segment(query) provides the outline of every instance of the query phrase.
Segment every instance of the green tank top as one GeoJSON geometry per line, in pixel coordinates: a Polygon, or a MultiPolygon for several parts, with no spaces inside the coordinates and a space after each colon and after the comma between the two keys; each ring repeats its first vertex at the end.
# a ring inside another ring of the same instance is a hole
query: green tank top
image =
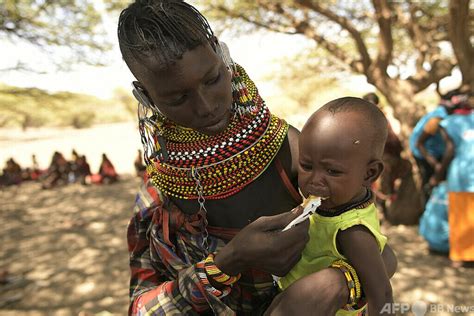
{"type": "Polygon", "coordinates": [[[377,215],[377,210],[373,202],[370,205],[364,208],[350,210],[338,216],[328,217],[317,214],[313,214],[310,218],[309,234],[310,238],[302,253],[302,257],[299,261],[286,276],[282,277],[278,282],[281,289],[285,289],[294,282],[304,276],[321,270],[328,267],[335,261],[340,259],[347,260],[338,250],[336,244],[336,237],[338,232],[357,225],[364,225],[372,234],[378,243],[381,253],[388,239],[380,232],[380,224],[377,215]]]}

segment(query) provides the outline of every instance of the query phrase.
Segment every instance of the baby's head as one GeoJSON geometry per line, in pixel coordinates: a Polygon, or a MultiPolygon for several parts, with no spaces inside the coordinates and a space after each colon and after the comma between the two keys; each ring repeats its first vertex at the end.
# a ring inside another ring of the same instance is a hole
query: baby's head
{"type": "Polygon", "coordinates": [[[298,178],[299,186],[305,197],[311,194],[325,198],[321,206],[326,209],[330,209],[360,200],[365,196],[366,190],[380,175],[383,170],[382,156],[387,134],[387,121],[384,115],[377,106],[360,98],[344,97],[330,102],[324,105],[311,116],[303,128],[299,140],[299,155],[298,178]]]}

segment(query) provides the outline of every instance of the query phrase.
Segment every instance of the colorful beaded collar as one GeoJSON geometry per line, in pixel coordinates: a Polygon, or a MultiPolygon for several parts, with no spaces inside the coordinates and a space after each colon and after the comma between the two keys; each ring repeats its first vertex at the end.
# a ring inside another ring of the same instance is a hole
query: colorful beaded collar
{"type": "Polygon", "coordinates": [[[232,79],[234,98],[234,113],[239,111],[240,115],[234,115],[228,127],[222,133],[212,136],[207,135],[188,129],[183,129],[166,120],[161,123],[158,131],[165,140],[165,144],[168,158],[165,162],[155,158],[146,168],[151,182],[165,194],[182,199],[222,199],[237,193],[263,173],[269,165],[279,150],[288,131],[288,124],[270,113],[255,86],[242,67],[237,66],[232,79]]]}

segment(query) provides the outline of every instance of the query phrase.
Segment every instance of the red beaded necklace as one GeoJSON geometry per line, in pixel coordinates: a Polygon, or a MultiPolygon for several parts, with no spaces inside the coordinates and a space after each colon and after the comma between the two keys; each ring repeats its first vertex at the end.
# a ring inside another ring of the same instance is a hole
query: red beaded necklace
{"type": "Polygon", "coordinates": [[[184,129],[167,120],[163,119],[158,126],[158,131],[165,140],[168,159],[164,161],[157,159],[153,160],[148,164],[147,169],[151,182],[166,194],[183,199],[197,199],[201,197],[208,199],[221,199],[237,193],[263,173],[278,152],[287,133],[288,127],[287,123],[271,114],[261,98],[255,86],[242,67],[237,66],[232,79],[234,96],[234,112],[238,112],[242,115],[234,115],[228,127],[223,132],[213,136],[206,135],[189,129],[184,129]]]}

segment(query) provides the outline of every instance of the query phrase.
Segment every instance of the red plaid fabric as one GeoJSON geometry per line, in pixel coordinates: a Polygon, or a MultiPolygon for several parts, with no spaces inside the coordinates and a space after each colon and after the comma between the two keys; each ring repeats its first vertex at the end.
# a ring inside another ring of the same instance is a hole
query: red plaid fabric
{"type": "MultiPolygon", "coordinates": [[[[229,293],[220,297],[214,296],[211,287],[201,280],[206,277],[205,270],[199,267],[205,256],[201,249],[202,239],[201,229],[203,217],[199,214],[187,215],[182,212],[154,187],[146,181],[142,186],[136,198],[134,214],[129,224],[127,233],[131,269],[130,292],[131,302],[128,315],[196,315],[200,314],[219,315],[255,315],[261,313],[277,293],[271,275],[265,272],[253,270],[244,272],[240,280],[232,286],[229,293]]],[[[208,243],[210,252],[216,252],[225,245],[225,241],[231,238],[238,230],[209,227],[208,243]]]]}

